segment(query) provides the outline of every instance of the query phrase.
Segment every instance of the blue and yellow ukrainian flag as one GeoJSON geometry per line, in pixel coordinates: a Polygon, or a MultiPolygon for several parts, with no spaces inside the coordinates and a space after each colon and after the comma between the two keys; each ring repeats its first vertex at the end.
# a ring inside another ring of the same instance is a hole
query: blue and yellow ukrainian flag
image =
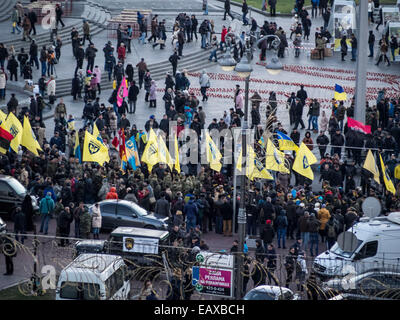
{"type": "Polygon", "coordinates": [[[276,131],[277,139],[278,137],[279,149],[282,150],[291,150],[298,151],[298,146],[294,143],[292,139],[283,133],[279,131],[276,131]]]}
{"type": "Polygon", "coordinates": [[[337,84],[335,84],[335,91],[334,98],[338,101],[343,101],[347,100],[347,95],[344,91],[343,87],[337,84]]]}
{"type": "Polygon", "coordinates": [[[137,167],[140,167],[140,163],[137,146],[136,143],[134,136],[133,136],[125,142],[126,156],[126,161],[130,164],[134,171],[135,169],[136,171],[137,167]]]}
{"type": "Polygon", "coordinates": [[[79,163],[82,163],[81,148],[80,149],[79,139],[79,135],[77,131],[75,133],[76,138],[75,141],[74,152],[75,158],[77,158],[79,159],[79,163]]]}

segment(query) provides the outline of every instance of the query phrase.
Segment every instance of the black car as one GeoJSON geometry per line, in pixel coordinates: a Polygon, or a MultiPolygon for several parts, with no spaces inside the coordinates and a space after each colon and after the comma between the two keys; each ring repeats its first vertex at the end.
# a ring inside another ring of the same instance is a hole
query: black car
{"type": "MultiPolygon", "coordinates": [[[[100,210],[102,218],[102,229],[109,230],[113,230],[118,227],[133,227],[153,229],[163,230],[167,230],[168,226],[167,222],[169,218],[164,216],[157,215],[146,210],[133,202],[125,200],[117,200],[114,199],[110,200],[106,200],[99,202],[100,210]]],[[[91,212],[93,206],[91,206],[88,212],[91,212]]]]}
{"type": "MultiPolygon", "coordinates": [[[[11,218],[14,211],[17,206],[21,206],[23,201],[25,197],[28,192],[24,186],[20,182],[14,178],[10,176],[4,175],[0,175],[0,216],[11,218]]],[[[35,212],[38,212],[39,209],[37,199],[31,195],[32,201],[32,205],[35,212]]]]}

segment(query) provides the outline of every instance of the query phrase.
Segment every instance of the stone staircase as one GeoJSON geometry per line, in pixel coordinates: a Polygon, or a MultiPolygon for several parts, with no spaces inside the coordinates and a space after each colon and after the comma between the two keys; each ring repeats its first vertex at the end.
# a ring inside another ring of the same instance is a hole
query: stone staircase
{"type": "MultiPolygon", "coordinates": [[[[210,62],[208,59],[210,54],[210,50],[201,50],[184,55],[178,63],[178,70],[181,71],[185,69],[189,72],[199,71],[199,70],[217,65],[217,62],[210,62]]],[[[151,76],[153,80],[160,80],[164,79],[167,72],[172,72],[172,68],[171,64],[167,61],[163,61],[149,65],[148,66],[149,71],[150,69],[151,76]]],[[[57,80],[56,91],[56,96],[59,97],[70,95],[71,90],[72,78],[70,79],[65,79],[57,80]]],[[[102,76],[101,84],[102,90],[112,89],[112,81],[108,81],[108,76],[107,72],[103,71],[102,76]]],[[[134,80],[138,83],[138,78],[137,69],[135,68],[134,80]]],[[[216,55],[220,58],[222,54],[220,52],[216,55]]]]}
{"type": "MultiPolygon", "coordinates": [[[[11,17],[12,12],[14,7],[16,3],[16,0],[2,0],[0,4],[0,22],[3,22],[9,20],[11,17]]],[[[10,23],[10,30],[11,28],[11,21],[10,23]]]]}
{"type": "MultiPolygon", "coordinates": [[[[76,27],[81,37],[83,34],[82,26],[83,24],[82,20],[87,19],[90,25],[91,33],[92,37],[93,36],[103,31],[107,24],[107,22],[111,17],[111,13],[106,9],[96,4],[88,2],[84,5],[84,10],[81,16],[70,16],[67,18],[77,18],[81,20],[71,25],[67,25],[63,28],[59,28],[58,35],[60,35],[64,46],[65,45],[71,43],[70,32],[71,34],[72,27],[76,27]]],[[[19,34],[18,39],[13,39],[2,42],[8,47],[13,44],[17,53],[19,52],[20,48],[24,48],[26,52],[29,52],[30,42],[21,40],[19,34]]],[[[43,45],[50,45],[50,30],[47,32],[38,33],[36,36],[31,36],[36,42],[40,50],[43,45]]],[[[12,1],[10,0],[4,0],[7,1],[12,1]]]]}

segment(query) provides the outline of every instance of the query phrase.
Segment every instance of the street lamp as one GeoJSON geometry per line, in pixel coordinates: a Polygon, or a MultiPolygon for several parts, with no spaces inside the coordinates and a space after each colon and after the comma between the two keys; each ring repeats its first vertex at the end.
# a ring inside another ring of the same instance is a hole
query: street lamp
{"type": "MultiPolygon", "coordinates": [[[[242,161],[242,168],[246,168],[247,148],[247,139],[246,135],[248,127],[249,88],[250,76],[253,69],[250,62],[251,58],[251,52],[252,48],[247,48],[245,53],[238,64],[232,57],[230,51],[230,46],[228,46],[227,50],[222,59],[220,59],[220,66],[225,71],[236,71],[238,76],[245,79],[245,95],[244,118],[241,127],[242,143],[241,141],[242,161]]],[[[239,247],[238,254],[236,257],[237,270],[236,277],[237,281],[236,292],[236,298],[241,300],[243,289],[243,275],[240,268],[243,266],[243,255],[246,232],[246,212],[245,207],[246,187],[246,174],[242,174],[241,176],[240,205],[238,215],[238,225],[239,247]]],[[[283,68],[283,66],[276,54],[276,49],[280,43],[279,37],[272,35],[268,35],[259,40],[259,42],[270,37],[274,37],[275,39],[272,44],[275,50],[275,54],[266,67],[267,71],[273,74],[279,73],[283,68]]],[[[237,176],[235,173],[234,180],[234,217],[236,210],[236,180],[237,176]]],[[[233,167],[236,173],[236,166],[233,167]]],[[[233,229],[235,225],[235,221],[234,219],[233,229]]]]}
{"type": "Polygon", "coordinates": [[[272,46],[274,49],[274,53],[272,57],[267,64],[266,67],[267,70],[270,74],[275,75],[279,74],[282,69],[283,69],[283,65],[281,61],[279,59],[277,55],[277,50],[281,42],[280,38],[278,36],[274,35],[266,35],[257,41],[257,45],[263,41],[264,41],[270,38],[275,38],[272,42],[272,46]]]}
{"type": "Polygon", "coordinates": [[[223,70],[227,72],[235,70],[236,62],[231,55],[230,50],[227,50],[224,54],[220,60],[220,65],[222,69],[223,70]]]}

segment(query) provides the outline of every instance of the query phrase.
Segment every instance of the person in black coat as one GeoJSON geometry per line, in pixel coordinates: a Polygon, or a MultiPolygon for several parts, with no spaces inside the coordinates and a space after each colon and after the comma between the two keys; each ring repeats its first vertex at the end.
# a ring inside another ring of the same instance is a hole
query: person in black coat
{"type": "Polygon", "coordinates": [[[304,129],[305,127],[304,123],[302,119],[303,109],[304,104],[302,102],[300,98],[296,98],[297,104],[296,102],[295,113],[295,125],[294,129],[297,129],[299,124],[301,124],[302,128],[300,129],[304,129]]]}
{"type": "Polygon", "coordinates": [[[63,247],[64,245],[69,243],[69,240],[64,238],[70,237],[69,236],[70,230],[70,224],[71,224],[73,220],[73,216],[70,212],[70,207],[65,207],[63,211],[60,214],[57,222],[60,234],[61,240],[59,245],[63,247]]]}
{"type": "Polygon", "coordinates": [[[16,241],[19,241],[19,237],[18,234],[20,233],[22,234],[20,243],[21,241],[22,245],[24,243],[24,239],[25,237],[23,235],[25,232],[26,221],[24,212],[22,211],[20,207],[16,207],[14,218],[14,230],[16,241]]]}
{"type": "Polygon", "coordinates": [[[14,75],[15,78],[15,81],[18,81],[18,72],[17,72],[19,64],[18,63],[14,56],[12,55],[10,59],[8,60],[7,69],[10,73],[10,81],[12,81],[14,75]]]}
{"type": "Polygon", "coordinates": [[[253,286],[256,287],[261,285],[265,285],[267,276],[267,272],[264,266],[260,263],[255,260],[253,260],[253,269],[251,277],[253,281],[253,286]]]}
{"type": "Polygon", "coordinates": [[[260,234],[260,238],[261,238],[264,244],[264,248],[267,248],[268,244],[272,243],[275,235],[275,232],[272,226],[272,221],[270,220],[266,220],[266,224],[262,230],[260,234]]]}
{"type": "Polygon", "coordinates": [[[76,73],[73,79],[72,78],[72,82],[71,95],[73,96],[73,100],[77,100],[77,94],[80,99],[81,97],[82,82],[81,80],[77,74],[76,73]]]}
{"type": "Polygon", "coordinates": [[[274,281],[275,285],[279,285],[274,273],[276,269],[277,261],[277,256],[276,251],[273,244],[271,242],[267,247],[266,251],[267,267],[267,271],[268,279],[270,286],[272,283],[271,279],[272,280],[274,281]]]}
{"type": "Polygon", "coordinates": [[[132,81],[130,86],[129,88],[128,95],[129,109],[129,113],[135,113],[136,109],[136,105],[137,97],[139,93],[139,87],[137,86],[135,81],[132,81]]]}
{"type": "Polygon", "coordinates": [[[26,225],[25,230],[28,231],[34,231],[34,226],[33,217],[34,213],[33,211],[32,200],[31,196],[27,194],[24,199],[21,206],[22,212],[24,213],[25,217],[26,225]]]}
{"type": "Polygon", "coordinates": [[[127,76],[127,80],[129,84],[130,83],[133,81],[134,73],[134,69],[131,63],[129,63],[126,67],[125,72],[127,76]]]}
{"type": "Polygon", "coordinates": [[[173,75],[175,78],[177,68],[178,60],[180,60],[180,56],[179,58],[177,51],[175,49],[174,52],[169,58],[169,62],[171,63],[173,70],[173,75]]]}

